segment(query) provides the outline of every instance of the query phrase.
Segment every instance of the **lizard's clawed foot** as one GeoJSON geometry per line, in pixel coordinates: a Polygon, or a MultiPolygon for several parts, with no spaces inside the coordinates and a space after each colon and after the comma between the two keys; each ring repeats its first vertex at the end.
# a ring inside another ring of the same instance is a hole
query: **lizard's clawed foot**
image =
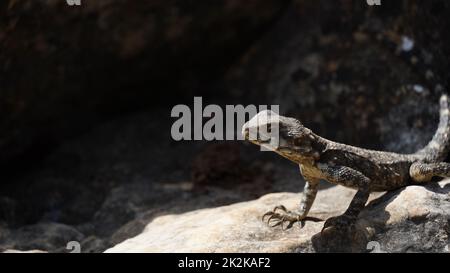
{"type": "Polygon", "coordinates": [[[325,222],[323,227],[321,233],[327,228],[329,227],[333,227],[338,230],[348,230],[354,227],[355,223],[356,223],[357,217],[346,215],[344,214],[339,216],[328,218],[325,222]]]}
{"type": "Polygon", "coordinates": [[[322,220],[318,218],[302,216],[296,213],[289,211],[282,205],[276,206],[273,210],[266,213],[262,216],[262,221],[265,221],[265,218],[268,217],[267,222],[271,227],[275,227],[281,225],[282,229],[285,230],[290,229],[295,222],[300,222],[302,229],[304,226],[306,221],[308,220],[317,222],[322,220]],[[273,222],[273,224],[270,223],[273,222]]]}

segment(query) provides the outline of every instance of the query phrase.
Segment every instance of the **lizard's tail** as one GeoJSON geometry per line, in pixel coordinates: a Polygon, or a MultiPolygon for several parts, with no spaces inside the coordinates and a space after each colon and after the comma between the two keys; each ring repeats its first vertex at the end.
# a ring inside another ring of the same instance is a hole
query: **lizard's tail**
{"type": "Polygon", "coordinates": [[[445,94],[440,97],[440,119],[437,131],[430,142],[422,149],[417,152],[418,156],[419,154],[425,162],[440,162],[444,161],[450,149],[450,117],[449,100],[448,96],[445,94]]]}

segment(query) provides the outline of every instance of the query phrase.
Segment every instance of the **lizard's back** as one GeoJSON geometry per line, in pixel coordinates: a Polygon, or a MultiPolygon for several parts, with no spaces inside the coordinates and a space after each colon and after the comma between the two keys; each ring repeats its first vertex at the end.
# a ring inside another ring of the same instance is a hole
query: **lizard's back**
{"type": "Polygon", "coordinates": [[[347,166],[359,171],[371,179],[371,189],[374,191],[382,191],[395,189],[410,184],[412,181],[409,175],[409,168],[415,162],[434,163],[443,161],[447,155],[450,147],[450,130],[449,105],[447,95],[442,95],[440,99],[440,119],[438,127],[435,134],[432,139],[425,147],[413,154],[403,154],[359,148],[327,140],[327,146],[321,157],[320,161],[332,164],[347,166]]]}

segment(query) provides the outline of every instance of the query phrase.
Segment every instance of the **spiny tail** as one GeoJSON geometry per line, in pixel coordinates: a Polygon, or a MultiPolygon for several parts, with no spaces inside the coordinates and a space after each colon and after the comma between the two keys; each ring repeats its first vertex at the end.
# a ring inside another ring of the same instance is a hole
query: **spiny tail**
{"type": "Polygon", "coordinates": [[[428,162],[440,162],[444,161],[450,149],[450,118],[449,101],[448,96],[445,94],[440,97],[440,119],[437,131],[430,142],[424,148],[420,150],[416,153],[420,156],[423,161],[428,162]]]}

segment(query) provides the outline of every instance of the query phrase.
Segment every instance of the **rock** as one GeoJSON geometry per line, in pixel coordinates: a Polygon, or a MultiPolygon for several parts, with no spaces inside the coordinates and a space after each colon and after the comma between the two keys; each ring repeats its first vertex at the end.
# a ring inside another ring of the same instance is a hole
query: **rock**
{"type": "Polygon", "coordinates": [[[17,217],[17,203],[15,200],[5,196],[0,196],[0,223],[2,222],[6,222],[10,223],[14,222],[16,217],[17,217]]]}
{"type": "Polygon", "coordinates": [[[132,110],[154,104],[156,100],[164,101],[175,97],[188,96],[204,87],[204,79],[219,75],[233,59],[246,49],[251,42],[259,37],[273,20],[284,10],[289,1],[242,1],[228,0],[209,2],[161,1],[139,1],[132,3],[125,1],[82,1],[82,7],[69,7],[65,1],[36,1],[25,3],[13,0],[7,0],[0,3],[0,70],[2,74],[0,81],[1,90],[0,103],[0,162],[6,161],[28,152],[38,153],[49,150],[63,138],[79,133],[114,113],[132,110]]]}
{"type": "Polygon", "coordinates": [[[242,163],[240,159],[239,146],[235,143],[216,143],[207,145],[204,150],[199,153],[193,160],[192,165],[191,180],[197,185],[212,183],[230,187],[236,186],[230,182],[236,181],[236,176],[240,176],[243,166],[239,163],[242,163]]]}
{"type": "MultiPolygon", "coordinates": [[[[204,148],[209,149],[204,144],[188,142],[171,143],[170,130],[164,132],[156,137],[154,133],[170,123],[170,117],[164,119],[165,111],[158,114],[142,113],[104,124],[83,137],[74,139],[65,143],[59,147],[42,163],[44,167],[15,182],[17,189],[8,196],[0,196],[0,249],[11,249],[15,239],[22,242],[22,236],[10,237],[11,233],[17,234],[17,230],[31,223],[53,222],[68,225],[87,237],[81,241],[81,252],[101,252],[127,239],[140,234],[148,222],[158,215],[181,213],[207,207],[215,207],[253,199],[280,188],[288,190],[287,185],[296,190],[301,189],[302,181],[295,167],[292,175],[278,174],[277,180],[268,185],[266,178],[271,177],[273,171],[262,161],[258,153],[253,153],[254,161],[244,157],[250,152],[259,150],[252,146],[238,143],[241,157],[238,164],[247,165],[247,161],[257,165],[248,169],[240,168],[245,175],[240,176],[238,171],[233,172],[232,180],[234,187],[216,187],[213,182],[197,190],[190,178],[192,168],[189,163],[204,148]]],[[[50,252],[66,252],[64,245],[49,243],[53,248],[45,248],[50,252]]],[[[39,238],[42,231],[38,229],[33,229],[34,234],[29,233],[28,237],[39,238]]],[[[213,165],[205,171],[220,170],[213,165]]],[[[280,170],[273,165],[276,174],[280,170]]],[[[52,236],[44,239],[53,240],[52,236]]],[[[235,166],[227,165],[230,169],[235,166]]]]}
{"type": "Polygon", "coordinates": [[[30,250],[22,251],[13,249],[10,249],[6,250],[0,253],[47,253],[46,251],[40,250],[30,250]]]}
{"type": "Polygon", "coordinates": [[[95,236],[90,236],[81,241],[80,244],[80,251],[83,253],[94,253],[98,252],[99,249],[103,249],[107,248],[107,243],[103,240],[95,236]]]}
{"type": "Polygon", "coordinates": [[[252,187],[254,197],[261,196],[263,192],[270,191],[273,181],[270,171],[266,171],[262,170],[262,166],[249,162],[244,161],[242,154],[241,156],[242,145],[236,142],[232,143],[226,142],[222,143],[207,144],[202,152],[196,155],[192,162],[191,174],[191,178],[196,190],[201,190],[206,186],[214,186],[232,189],[237,189],[247,191],[252,187]]]}
{"type": "Polygon", "coordinates": [[[85,236],[74,228],[67,225],[55,223],[41,223],[33,225],[25,226],[9,232],[8,236],[0,237],[0,244],[2,248],[7,249],[24,250],[37,249],[47,251],[64,252],[68,242],[73,241],[81,242],[84,237],[85,236]]]}
{"type": "Polygon", "coordinates": [[[381,251],[394,252],[443,252],[450,244],[450,179],[439,183],[434,183],[424,186],[411,186],[396,193],[390,193],[368,207],[361,216],[362,220],[360,221],[361,227],[366,229],[369,234],[369,240],[378,242],[381,246],[381,251]]]}
{"type": "MultiPolygon", "coordinates": [[[[381,194],[372,195],[370,204],[361,214],[353,232],[339,232],[330,227],[320,234],[323,223],[308,222],[302,230],[297,224],[291,230],[283,231],[279,227],[271,228],[261,222],[261,215],[280,203],[294,209],[299,203],[299,194],[291,193],[276,193],[266,195],[256,200],[226,206],[198,210],[178,215],[169,215],[158,217],[148,224],[142,233],[107,250],[106,252],[284,252],[356,252],[367,251],[367,244],[371,241],[377,241],[383,251],[397,251],[442,252],[449,242],[450,206],[450,179],[439,183],[422,186],[412,186],[377,197],[381,194]]],[[[323,219],[341,214],[347,207],[354,193],[352,190],[338,186],[320,191],[310,214],[323,219]]]]}
{"type": "MultiPolygon", "coordinates": [[[[407,36],[431,62],[432,74],[444,87],[448,86],[450,46],[448,13],[450,2],[442,0],[412,3],[407,0],[387,2],[375,9],[367,7],[364,1],[295,0],[291,1],[244,1],[228,0],[187,4],[183,1],[139,1],[132,4],[125,1],[84,1],[82,8],[67,7],[63,1],[30,1],[26,4],[12,0],[0,3],[0,71],[0,149],[1,176],[0,183],[0,249],[39,249],[64,252],[67,239],[81,238],[81,251],[98,252],[138,235],[150,221],[180,220],[186,212],[238,203],[272,192],[296,192],[303,186],[297,166],[272,153],[262,153],[254,146],[236,143],[247,150],[217,149],[200,141],[174,142],[170,136],[170,108],[179,103],[191,103],[193,94],[208,96],[204,102],[220,104],[280,104],[282,113],[297,117],[317,133],[333,140],[364,147],[411,153],[429,140],[437,124],[439,90],[425,85],[421,68],[416,69],[396,56],[395,52],[371,40],[365,29],[407,36]],[[69,141],[64,138],[111,118],[115,118],[69,141]],[[145,109],[145,114],[124,116],[130,110],[145,109]],[[158,218],[166,214],[180,214],[176,217],[158,218]],[[38,24],[27,24],[36,16],[38,24]],[[64,228],[54,228],[64,222],[64,228]]],[[[395,247],[381,247],[396,252],[409,233],[398,231],[402,223],[406,229],[416,228],[419,235],[444,224],[429,222],[434,209],[418,207],[410,211],[410,220],[402,220],[385,230],[384,223],[360,222],[357,237],[333,236],[332,228],[319,237],[320,224],[309,223],[303,231],[277,234],[259,223],[258,215],[280,202],[294,208],[298,205],[298,195],[276,195],[262,208],[255,202],[255,212],[247,211],[254,221],[248,229],[271,243],[261,247],[250,232],[235,242],[254,245],[249,250],[267,251],[273,244],[277,251],[350,251],[365,250],[367,237],[387,244],[395,241],[395,247]],[[287,236],[297,242],[302,233],[301,247],[285,246],[287,236]]],[[[343,212],[353,194],[338,188],[321,191],[330,196],[315,204],[315,213],[324,218],[343,212]]],[[[235,223],[225,225],[235,233],[239,232],[238,226],[248,220],[232,215],[235,223]]],[[[231,244],[223,239],[218,246],[206,243],[207,251],[220,251],[231,244]]],[[[183,236],[200,233],[208,223],[201,219],[202,225],[191,231],[179,229],[183,236]]],[[[445,234],[438,232],[437,242],[423,236],[435,251],[445,234]]],[[[215,220],[215,211],[204,210],[196,217],[200,219],[205,212],[215,220]]],[[[249,202],[232,205],[244,211],[249,202]]],[[[415,238],[416,245],[408,249],[415,252],[421,238],[415,238]]],[[[374,217],[386,217],[381,209],[374,217]]],[[[211,229],[215,237],[224,236],[211,229]]],[[[170,223],[162,223],[171,231],[170,223]]],[[[190,246],[180,245],[187,251],[190,246]]]]}
{"type": "MultiPolygon", "coordinates": [[[[282,114],[298,118],[308,127],[323,137],[361,147],[407,153],[416,151],[430,140],[438,122],[438,99],[441,92],[435,88],[439,84],[446,86],[449,80],[447,62],[438,57],[443,52],[450,52],[450,47],[444,45],[440,39],[449,23],[443,18],[430,15],[429,9],[404,1],[397,1],[381,6],[379,12],[374,12],[362,1],[332,1],[320,0],[315,2],[299,1],[259,40],[241,57],[240,61],[230,68],[224,80],[217,85],[233,94],[237,103],[278,104],[282,114]],[[360,29],[370,29],[376,33],[391,32],[401,37],[404,33],[413,33],[418,47],[432,56],[432,71],[439,75],[431,84],[424,80],[425,71],[420,67],[413,68],[391,49],[373,38],[361,39],[360,29]],[[412,87],[418,83],[426,85],[424,92],[416,92],[412,87]],[[396,27],[401,23],[403,32],[396,27]]],[[[436,9],[448,13],[449,3],[439,0],[436,9]]]]}

